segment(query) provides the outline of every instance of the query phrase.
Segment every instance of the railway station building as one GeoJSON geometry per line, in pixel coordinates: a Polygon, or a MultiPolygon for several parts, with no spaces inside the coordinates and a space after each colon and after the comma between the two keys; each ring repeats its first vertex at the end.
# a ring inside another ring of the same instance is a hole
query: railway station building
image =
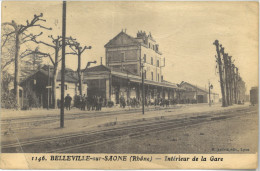
{"type": "Polygon", "coordinates": [[[90,96],[95,95],[100,96],[108,101],[112,101],[116,104],[118,104],[121,97],[127,100],[134,99],[134,98],[140,101],[142,96],[142,68],[143,66],[144,82],[144,93],[146,102],[152,104],[159,99],[165,99],[170,101],[173,103],[179,101],[182,97],[184,90],[173,83],[165,81],[163,75],[163,67],[165,67],[165,58],[159,49],[159,45],[152,36],[151,33],[147,34],[140,30],[135,38],[122,31],[112,39],[104,46],[105,48],[106,61],[105,65],[101,65],[89,68],[84,72],[83,76],[84,82],[86,82],[88,86],[87,93],[90,96]]]}

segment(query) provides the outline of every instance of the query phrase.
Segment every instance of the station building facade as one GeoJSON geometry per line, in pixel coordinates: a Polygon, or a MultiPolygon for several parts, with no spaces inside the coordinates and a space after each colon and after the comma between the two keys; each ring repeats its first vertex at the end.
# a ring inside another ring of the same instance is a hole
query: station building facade
{"type": "Polygon", "coordinates": [[[144,82],[144,93],[146,101],[152,103],[159,99],[165,99],[174,102],[176,102],[181,99],[184,90],[180,88],[176,84],[165,81],[163,77],[163,73],[162,69],[165,65],[165,59],[159,49],[159,44],[154,39],[151,34],[146,34],[145,32],[139,31],[136,37],[131,36],[122,31],[105,45],[106,62],[105,65],[101,65],[86,69],[83,75],[84,82],[88,83],[88,95],[90,96],[95,95],[100,96],[108,101],[112,101],[116,104],[118,104],[121,97],[127,100],[135,98],[140,101],[142,96],[142,68],[143,66],[144,82]]]}

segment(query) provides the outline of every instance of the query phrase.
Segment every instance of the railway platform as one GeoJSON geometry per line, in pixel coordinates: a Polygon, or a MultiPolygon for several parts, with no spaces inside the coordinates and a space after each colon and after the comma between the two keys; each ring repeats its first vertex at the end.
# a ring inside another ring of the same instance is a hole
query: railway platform
{"type": "Polygon", "coordinates": [[[1,132],[2,136],[2,144],[15,143],[18,141],[27,141],[33,139],[40,139],[48,137],[53,137],[78,133],[110,129],[113,128],[145,123],[153,123],[157,121],[166,121],[172,119],[177,119],[199,115],[207,115],[216,112],[224,112],[230,110],[236,110],[250,108],[249,104],[239,105],[235,105],[223,108],[220,104],[215,104],[210,107],[206,104],[199,104],[195,105],[181,105],[171,106],[167,108],[159,107],[154,107],[146,108],[144,116],[141,111],[141,108],[133,109],[122,109],[116,110],[115,108],[111,109],[105,109],[99,112],[93,111],[86,112],[73,109],[65,112],[65,128],[59,128],[59,110],[44,110],[32,111],[26,115],[18,115],[11,114],[8,116],[3,115],[1,122],[2,128],[1,132]]]}

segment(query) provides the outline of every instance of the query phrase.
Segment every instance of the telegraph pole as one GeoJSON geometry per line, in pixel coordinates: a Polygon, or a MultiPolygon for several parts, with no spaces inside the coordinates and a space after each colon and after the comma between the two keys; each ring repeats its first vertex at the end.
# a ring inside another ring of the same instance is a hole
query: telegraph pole
{"type": "Polygon", "coordinates": [[[142,114],[144,114],[144,106],[145,102],[143,101],[145,101],[144,94],[144,78],[143,67],[144,67],[142,63],[141,67],[142,71],[142,114]]]}
{"type": "Polygon", "coordinates": [[[144,99],[145,101],[144,95],[145,97],[144,92],[144,77],[143,68],[144,66],[141,60],[141,56],[140,58],[140,65],[141,69],[142,83],[142,113],[144,116],[144,106],[145,104],[144,99]]]}
{"type": "MultiPolygon", "coordinates": [[[[50,66],[48,63],[48,85],[46,86],[50,86],[49,83],[50,85],[50,66]]],[[[49,96],[50,92],[49,94],[50,90],[49,92],[49,87],[48,87],[47,91],[48,91],[47,99],[48,97],[47,104],[47,108],[49,111],[49,96]]]]}
{"type": "Polygon", "coordinates": [[[239,103],[238,102],[238,92],[237,94],[238,90],[238,86],[237,88],[238,80],[238,69],[239,68],[235,67],[235,75],[234,88],[235,104],[239,103]]]}
{"type": "Polygon", "coordinates": [[[232,56],[228,56],[228,63],[229,77],[229,84],[230,98],[230,105],[234,104],[233,103],[233,91],[232,93],[233,89],[233,86],[232,81],[233,83],[232,79],[233,81],[232,68],[232,56]]]}
{"type": "Polygon", "coordinates": [[[66,30],[66,1],[63,1],[62,19],[62,62],[61,79],[61,97],[60,120],[60,127],[63,128],[64,126],[64,91],[65,75],[65,48],[66,44],[65,46],[66,30]]]}
{"type": "Polygon", "coordinates": [[[209,82],[209,106],[211,106],[211,89],[213,89],[213,85],[209,82]]]}
{"type": "Polygon", "coordinates": [[[223,73],[222,68],[222,63],[220,55],[219,45],[219,41],[218,40],[214,40],[216,41],[212,44],[216,46],[217,56],[217,62],[219,66],[219,67],[220,83],[222,95],[222,106],[224,107],[228,106],[226,105],[225,92],[223,78],[222,71],[223,73]]]}

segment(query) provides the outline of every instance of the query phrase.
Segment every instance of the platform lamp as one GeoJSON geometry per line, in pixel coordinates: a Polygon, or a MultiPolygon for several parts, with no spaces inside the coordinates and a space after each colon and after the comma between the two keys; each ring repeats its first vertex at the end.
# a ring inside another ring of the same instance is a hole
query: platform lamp
{"type": "Polygon", "coordinates": [[[209,106],[211,106],[211,89],[213,89],[213,85],[209,82],[209,106]]]}

